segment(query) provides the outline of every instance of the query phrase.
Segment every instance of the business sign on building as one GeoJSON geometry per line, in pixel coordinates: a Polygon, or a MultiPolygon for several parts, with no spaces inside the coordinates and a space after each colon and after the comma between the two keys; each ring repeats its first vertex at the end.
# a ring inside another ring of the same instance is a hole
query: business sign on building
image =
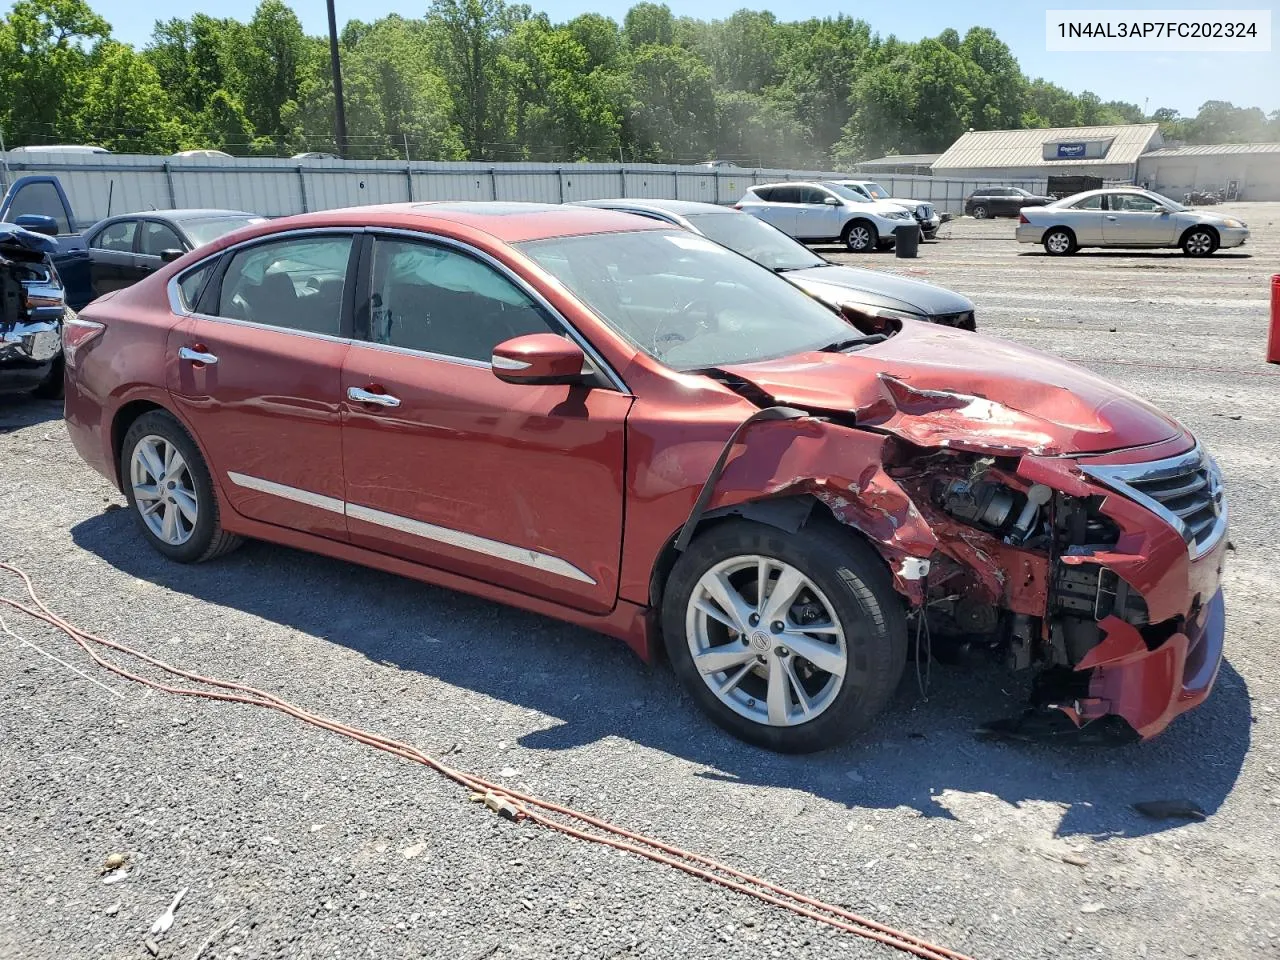
{"type": "Polygon", "coordinates": [[[1105,158],[1114,140],[1112,137],[1043,142],[1042,156],[1045,161],[1062,160],[1099,160],[1105,158]]]}

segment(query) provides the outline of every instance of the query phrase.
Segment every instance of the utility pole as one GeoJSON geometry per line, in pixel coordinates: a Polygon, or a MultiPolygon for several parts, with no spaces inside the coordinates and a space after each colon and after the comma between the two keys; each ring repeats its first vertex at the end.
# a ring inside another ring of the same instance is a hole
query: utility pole
{"type": "Polygon", "coordinates": [[[344,160],[347,156],[347,133],[339,51],[337,26],[334,0],[326,0],[328,18],[331,68],[335,100],[335,138],[338,155],[344,160]]]}

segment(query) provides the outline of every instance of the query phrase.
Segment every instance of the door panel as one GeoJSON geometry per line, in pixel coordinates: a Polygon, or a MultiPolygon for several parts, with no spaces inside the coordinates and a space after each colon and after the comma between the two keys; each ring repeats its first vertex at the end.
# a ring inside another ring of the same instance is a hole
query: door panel
{"type": "Polygon", "coordinates": [[[210,467],[231,506],[242,516],[335,539],[346,539],[346,525],[341,506],[344,493],[341,456],[340,387],[342,365],[349,343],[240,323],[194,318],[183,324],[174,344],[218,357],[216,364],[203,364],[179,357],[174,393],[179,409],[193,427],[210,460],[210,467]]]}
{"type": "Polygon", "coordinates": [[[615,604],[621,550],[626,416],[633,399],[614,390],[562,385],[512,385],[496,379],[488,363],[497,343],[529,333],[568,333],[562,322],[507,273],[471,250],[448,243],[387,236],[374,238],[362,279],[356,327],[364,342],[353,343],[342,375],[343,452],[349,532],[353,543],[587,610],[605,612],[615,604]]]}
{"type": "Polygon", "coordinates": [[[111,291],[125,288],[137,280],[133,273],[134,247],[138,225],[137,220],[125,220],[108,225],[89,238],[90,275],[93,296],[97,297],[111,291]]]}
{"type": "Polygon", "coordinates": [[[231,255],[201,296],[199,309],[220,319],[197,315],[186,320],[178,346],[175,398],[209,456],[212,471],[232,508],[246,517],[336,539],[346,539],[341,448],[341,377],[351,326],[348,284],[352,269],[353,236],[304,233],[249,245],[231,255]]]}
{"type": "Polygon", "coordinates": [[[344,399],[342,443],[351,541],[355,544],[588,610],[605,611],[614,606],[621,549],[625,421],[632,399],[613,391],[580,387],[515,385],[500,382],[486,365],[451,361],[353,343],[342,378],[343,395],[353,388],[389,395],[400,402],[394,409],[344,399]]]}

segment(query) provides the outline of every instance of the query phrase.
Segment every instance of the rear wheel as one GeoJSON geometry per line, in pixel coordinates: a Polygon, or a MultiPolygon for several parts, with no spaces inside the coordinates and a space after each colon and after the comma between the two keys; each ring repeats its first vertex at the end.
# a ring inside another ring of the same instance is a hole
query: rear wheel
{"type": "Polygon", "coordinates": [[[859,253],[869,252],[878,246],[879,238],[876,229],[870,222],[863,220],[854,220],[847,225],[842,236],[843,241],[850,252],[859,253]]]}
{"type": "Polygon", "coordinates": [[[1045,251],[1050,255],[1059,256],[1074,254],[1078,248],[1075,238],[1071,231],[1064,228],[1053,228],[1043,235],[1042,241],[1045,251]]]}
{"type": "Polygon", "coordinates": [[[228,552],[240,544],[242,539],[221,529],[210,472],[196,445],[179,422],[168,412],[152,411],[141,416],[131,425],[122,444],[120,473],[125,494],[137,525],[152,546],[171,559],[185,563],[202,562],[228,552]]]}
{"type": "Polygon", "coordinates": [[[781,752],[809,752],[832,747],[866,729],[890,700],[906,660],[906,629],[902,604],[878,555],[847,531],[813,525],[793,535],[755,522],[737,520],[720,524],[696,538],[674,567],[663,598],[663,636],[674,671],[686,690],[713,721],[744,741],[781,752]]]}
{"type": "Polygon", "coordinates": [[[1210,228],[1196,227],[1187,232],[1180,244],[1185,255],[1193,257],[1202,257],[1211,255],[1218,247],[1219,239],[1215,231],[1210,228]]]}
{"type": "Polygon", "coordinates": [[[972,215],[975,219],[986,219],[990,217],[990,212],[988,207],[981,204],[973,206],[972,215]]]}

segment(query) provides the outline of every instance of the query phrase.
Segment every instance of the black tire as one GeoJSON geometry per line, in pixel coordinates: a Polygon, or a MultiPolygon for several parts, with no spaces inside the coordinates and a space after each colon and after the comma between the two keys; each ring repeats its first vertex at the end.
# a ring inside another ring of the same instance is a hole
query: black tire
{"type": "Polygon", "coordinates": [[[1187,230],[1182,239],[1180,245],[1184,255],[1191,257],[1203,257],[1212,255],[1219,248],[1220,238],[1216,231],[1210,227],[1195,226],[1187,230]]]}
{"type": "Polygon", "coordinates": [[[1055,227],[1047,231],[1042,238],[1042,243],[1046,253],[1052,256],[1063,256],[1072,255],[1079,250],[1074,233],[1065,227],[1055,227]]]}
{"type": "Polygon", "coordinates": [[[52,363],[49,371],[44,378],[32,391],[33,396],[39,399],[48,399],[52,400],[61,399],[64,395],[64,364],[63,359],[60,355],[52,363]]]}
{"type": "Polygon", "coordinates": [[[665,587],[662,609],[664,643],[675,674],[687,692],[717,725],[746,742],[782,753],[803,753],[831,748],[865,731],[889,702],[900,680],[907,654],[907,631],[903,602],[892,587],[890,575],[880,557],[850,529],[813,523],[794,535],[760,523],[736,519],[721,523],[695,538],[673,568],[665,587]],[[789,726],[774,726],[746,718],[720,700],[697,670],[687,637],[686,612],[701,576],[717,564],[737,556],[764,555],[794,566],[826,595],[844,631],[847,654],[846,675],[831,704],[812,720],[789,726]]]}
{"type": "Polygon", "coordinates": [[[179,563],[198,563],[208,561],[231,551],[243,542],[240,536],[223,531],[219,521],[218,505],[208,467],[197,446],[180,422],[166,411],[155,410],[142,415],[129,428],[122,444],[119,467],[122,487],[135,522],[147,541],[159,552],[179,563]],[[158,436],[177,448],[188,467],[197,503],[197,518],[188,540],[178,545],[165,542],[149,528],[138,506],[130,478],[133,453],[138,444],[147,436],[158,436]]]}
{"type": "Polygon", "coordinates": [[[984,204],[975,204],[972,209],[972,216],[976,219],[988,219],[991,215],[988,207],[984,204]]]}
{"type": "Polygon", "coordinates": [[[875,225],[866,219],[856,219],[849,222],[845,227],[841,235],[841,240],[849,251],[853,253],[866,253],[874,251],[879,246],[880,240],[875,225]]]}

